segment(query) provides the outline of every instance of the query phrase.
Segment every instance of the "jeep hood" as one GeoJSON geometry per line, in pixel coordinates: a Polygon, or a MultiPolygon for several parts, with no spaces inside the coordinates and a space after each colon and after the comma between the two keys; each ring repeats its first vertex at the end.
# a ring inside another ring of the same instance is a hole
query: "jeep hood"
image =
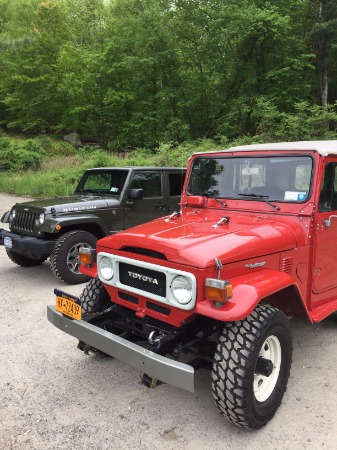
{"type": "Polygon", "coordinates": [[[60,214],[79,211],[81,212],[104,208],[108,206],[119,206],[119,200],[113,197],[102,197],[95,195],[86,195],[77,195],[53,198],[45,199],[37,199],[15,205],[15,207],[24,208],[29,208],[42,210],[47,214],[52,213],[52,207],[53,209],[53,213],[60,214]]]}
{"type": "Polygon", "coordinates": [[[101,239],[98,243],[98,251],[106,251],[121,250],[133,247],[146,249],[164,254],[168,261],[179,264],[192,266],[200,268],[205,268],[214,265],[214,258],[218,256],[224,264],[231,262],[243,260],[296,248],[298,239],[303,239],[303,230],[293,222],[279,216],[271,218],[243,215],[230,215],[228,223],[214,227],[221,218],[219,215],[215,220],[213,213],[211,219],[206,213],[195,217],[184,217],[172,220],[158,219],[152,222],[138,226],[109,237],[101,239]]]}

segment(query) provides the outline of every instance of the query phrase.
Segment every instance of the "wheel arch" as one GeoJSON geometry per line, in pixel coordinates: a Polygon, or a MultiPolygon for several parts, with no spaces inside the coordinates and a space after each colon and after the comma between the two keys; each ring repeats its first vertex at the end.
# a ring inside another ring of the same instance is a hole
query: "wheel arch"
{"type": "Polygon", "coordinates": [[[88,222],[84,222],[82,223],[75,223],[73,224],[63,225],[60,231],[59,236],[59,237],[71,231],[85,231],[90,233],[94,235],[97,239],[101,239],[107,235],[102,228],[98,223],[88,222]]]}
{"type": "Polygon", "coordinates": [[[244,319],[249,316],[259,303],[267,303],[272,305],[279,309],[288,316],[293,316],[310,319],[304,300],[301,296],[300,290],[295,279],[291,275],[278,271],[266,269],[250,274],[238,276],[229,280],[233,287],[233,293],[231,298],[219,308],[211,301],[206,299],[196,304],[196,313],[224,322],[232,322],[244,319]]]}
{"type": "Polygon", "coordinates": [[[310,316],[300,295],[298,288],[294,285],[290,285],[272,294],[261,300],[261,302],[270,304],[283,312],[286,316],[291,317],[296,317],[302,319],[309,319],[311,322],[310,316]]]}
{"type": "Polygon", "coordinates": [[[99,216],[92,214],[75,214],[73,215],[62,215],[53,217],[47,217],[45,221],[40,227],[40,231],[54,240],[69,231],[78,230],[86,231],[94,234],[98,239],[107,236],[110,232],[106,222],[99,216]]]}
{"type": "Polygon", "coordinates": [[[70,222],[58,222],[57,224],[61,226],[60,230],[55,234],[55,223],[52,228],[54,230],[53,232],[49,231],[45,233],[47,237],[48,235],[52,240],[56,240],[65,234],[72,231],[85,231],[90,233],[94,235],[98,240],[108,235],[108,231],[104,229],[100,223],[89,221],[74,221],[70,222]]]}

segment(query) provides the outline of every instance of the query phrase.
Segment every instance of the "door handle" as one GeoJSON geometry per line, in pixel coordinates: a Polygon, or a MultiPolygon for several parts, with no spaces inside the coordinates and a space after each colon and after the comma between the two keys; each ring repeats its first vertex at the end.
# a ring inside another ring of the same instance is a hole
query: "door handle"
{"type": "Polygon", "coordinates": [[[333,218],[337,218],[337,215],[330,215],[329,218],[324,220],[324,224],[325,228],[330,228],[331,224],[331,219],[333,218]]]}
{"type": "Polygon", "coordinates": [[[166,203],[157,203],[154,205],[155,209],[164,210],[166,207],[166,203]]]}

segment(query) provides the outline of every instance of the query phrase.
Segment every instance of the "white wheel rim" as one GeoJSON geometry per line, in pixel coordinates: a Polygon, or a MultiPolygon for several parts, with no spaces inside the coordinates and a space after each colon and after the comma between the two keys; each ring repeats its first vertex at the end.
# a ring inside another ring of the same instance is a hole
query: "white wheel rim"
{"type": "Polygon", "coordinates": [[[279,376],[282,358],[282,352],[280,343],[279,339],[275,336],[271,335],[266,339],[261,347],[260,351],[259,356],[272,362],[273,368],[272,372],[269,377],[259,374],[255,373],[254,376],[253,388],[255,397],[257,401],[262,402],[266,401],[272,393],[276,385],[279,376]]]}

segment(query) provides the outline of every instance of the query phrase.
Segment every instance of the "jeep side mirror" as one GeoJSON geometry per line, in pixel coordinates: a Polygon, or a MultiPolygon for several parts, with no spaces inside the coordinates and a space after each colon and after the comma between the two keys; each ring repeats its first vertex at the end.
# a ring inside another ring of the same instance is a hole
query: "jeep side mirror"
{"type": "Polygon", "coordinates": [[[144,193],[143,189],[139,188],[140,189],[131,189],[129,193],[129,197],[127,201],[126,202],[126,206],[128,207],[132,207],[133,205],[133,201],[135,200],[139,200],[143,199],[143,193],[144,193]]]}
{"type": "Polygon", "coordinates": [[[129,199],[135,200],[139,200],[143,199],[143,189],[139,188],[137,189],[131,189],[129,195],[129,199]]]}

